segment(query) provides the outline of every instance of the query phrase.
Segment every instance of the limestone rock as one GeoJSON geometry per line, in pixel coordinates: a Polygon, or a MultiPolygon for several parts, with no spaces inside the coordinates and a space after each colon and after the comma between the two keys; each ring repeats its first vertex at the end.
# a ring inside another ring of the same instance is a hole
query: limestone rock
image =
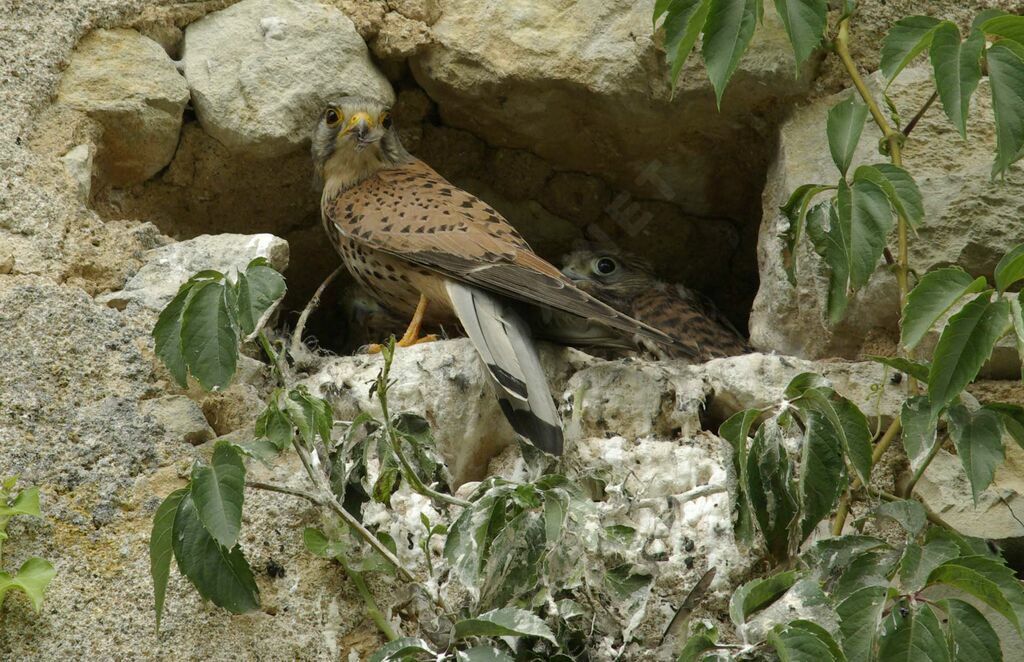
{"type": "Polygon", "coordinates": [[[209,269],[229,273],[233,270],[244,270],[250,261],[259,257],[266,258],[272,267],[282,272],[288,266],[288,243],[270,234],[245,235],[223,234],[219,235],[205,235],[152,250],[146,255],[146,262],[128,281],[122,290],[100,296],[98,300],[116,308],[124,308],[130,301],[153,310],[161,310],[173,297],[181,285],[197,272],[209,269]]]}
{"type": "MultiPolygon", "coordinates": [[[[821,260],[804,242],[798,253],[798,285],[794,288],[788,282],[782,266],[780,233],[788,224],[778,209],[797,186],[806,183],[836,183],[839,175],[830,159],[825,128],[828,109],[848,93],[818,100],[796,111],[782,129],[775,161],[769,173],[763,199],[764,212],[758,250],[761,283],[751,316],[751,337],[757,348],[811,358],[827,356],[857,357],[870,335],[898,338],[898,312],[895,279],[885,268],[876,272],[866,287],[852,301],[843,321],[831,328],[824,320],[827,274],[821,260]]],[[[974,97],[968,123],[969,143],[962,140],[936,103],[912,132],[903,150],[904,165],[915,178],[923,194],[926,216],[910,246],[910,267],[919,273],[941,266],[957,264],[976,276],[989,276],[1003,253],[1020,240],[1019,217],[1024,198],[1021,187],[991,180],[990,174],[994,151],[994,128],[988,79],[983,79],[974,97]]],[[[905,69],[888,91],[906,118],[922,106],[934,88],[928,65],[905,69]]],[[[880,131],[868,120],[853,165],[886,161],[877,151],[880,131]]],[[[877,75],[872,79],[876,89],[881,82],[877,75]]]]}
{"type": "Polygon", "coordinates": [[[201,409],[194,401],[184,396],[164,396],[140,402],[140,412],[144,415],[148,415],[154,418],[164,429],[167,433],[177,440],[195,446],[203,443],[214,437],[214,431],[208,423],[201,409]]]}
{"type": "Polygon", "coordinates": [[[419,48],[428,42],[430,38],[430,28],[421,21],[412,19],[396,12],[392,12],[385,15],[379,31],[371,46],[375,56],[383,60],[403,60],[415,54],[419,48]]]}
{"type": "Polygon", "coordinates": [[[89,200],[91,190],[93,166],[95,147],[90,144],[81,144],[67,152],[61,159],[69,178],[75,183],[78,196],[84,203],[89,200]]]}
{"type": "Polygon", "coordinates": [[[336,8],[293,0],[247,0],[207,16],[186,27],[182,60],[197,116],[204,129],[233,151],[264,157],[280,156],[295,151],[305,145],[325,102],[344,95],[360,95],[389,101],[394,98],[389,83],[371,63],[367,49],[351,20],[336,8]]]}
{"type": "Polygon", "coordinates": [[[61,80],[57,102],[87,113],[104,127],[97,155],[100,176],[117,185],[136,183],[148,179],[169,163],[176,148],[185,105],[189,98],[188,88],[172,62],[159,44],[133,30],[95,30],[80,42],[61,80]]]}
{"type": "Polygon", "coordinates": [[[695,214],[715,213],[741,219],[751,212],[753,172],[764,164],[763,135],[783,106],[806,89],[806,83],[795,78],[793,58],[780,22],[769,11],[743,61],[718,113],[704,71],[695,64],[687,69],[673,100],[663,55],[651,25],[653,3],[616,0],[505,2],[497,0],[448,0],[432,29],[433,39],[410,61],[415,78],[438,104],[445,123],[468,130],[494,145],[529,149],[559,167],[600,175],[640,196],[683,203],[695,214]],[[726,148],[729,144],[744,145],[740,156],[726,148]]]}

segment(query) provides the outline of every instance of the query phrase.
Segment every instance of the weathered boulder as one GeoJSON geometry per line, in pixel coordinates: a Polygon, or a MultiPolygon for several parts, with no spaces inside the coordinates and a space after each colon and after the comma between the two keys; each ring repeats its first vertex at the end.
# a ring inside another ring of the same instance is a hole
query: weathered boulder
{"type": "Polygon", "coordinates": [[[189,98],[188,88],[173,63],[159,44],[133,30],[95,30],[80,42],[61,80],[56,101],[87,114],[102,125],[103,131],[96,157],[100,176],[117,186],[147,180],[169,163],[177,145],[184,107],[189,98]]]}
{"type": "Polygon", "coordinates": [[[288,243],[270,234],[244,235],[222,234],[218,235],[202,235],[193,239],[167,245],[148,252],[144,265],[130,278],[121,291],[100,295],[99,301],[115,308],[124,308],[130,301],[158,312],[172,299],[181,285],[197,272],[210,269],[228,273],[244,269],[251,260],[261,257],[267,259],[270,265],[279,271],[284,271],[288,264],[288,243]]]}
{"type": "MultiPolygon", "coordinates": [[[[788,224],[778,209],[797,186],[806,183],[835,183],[839,177],[829,155],[825,126],[828,109],[850,92],[817,100],[797,110],[782,128],[777,154],[765,188],[758,254],[761,282],[750,320],[752,341],[758,348],[811,358],[830,356],[857,357],[867,343],[883,338],[891,344],[898,335],[899,314],[894,276],[886,269],[878,270],[864,289],[852,301],[843,321],[833,327],[824,320],[827,274],[821,260],[804,241],[798,252],[798,286],[789,285],[782,264],[782,240],[778,237],[788,224]]],[[[925,218],[910,244],[910,267],[919,273],[940,266],[959,265],[975,276],[990,276],[1002,253],[1021,240],[1019,211],[1024,204],[1024,190],[1008,182],[992,181],[990,175],[994,149],[994,125],[988,79],[981,80],[968,121],[969,142],[961,139],[937,103],[926,113],[911,134],[903,150],[905,168],[914,176],[924,196],[925,218]]],[[[930,67],[926,65],[907,68],[887,91],[906,118],[923,105],[933,90],[930,67]]],[[[868,120],[853,165],[886,161],[876,150],[881,132],[868,120]]],[[[880,77],[871,79],[876,92],[880,86],[880,77]]]]}
{"type": "Polygon", "coordinates": [[[306,143],[324,104],[337,97],[356,94],[392,101],[392,87],[370,61],[367,48],[351,20],[336,8],[293,0],[245,0],[190,24],[185,31],[182,61],[197,116],[205,131],[234,151],[262,157],[280,156],[295,151],[306,143]]]}

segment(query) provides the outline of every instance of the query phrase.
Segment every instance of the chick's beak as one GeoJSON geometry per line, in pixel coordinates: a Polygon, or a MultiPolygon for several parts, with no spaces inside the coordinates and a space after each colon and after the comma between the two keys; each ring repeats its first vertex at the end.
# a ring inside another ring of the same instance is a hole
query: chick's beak
{"type": "Polygon", "coordinates": [[[583,274],[579,271],[575,269],[572,264],[566,266],[561,270],[564,275],[573,281],[577,282],[582,281],[589,280],[587,276],[583,274]]]}

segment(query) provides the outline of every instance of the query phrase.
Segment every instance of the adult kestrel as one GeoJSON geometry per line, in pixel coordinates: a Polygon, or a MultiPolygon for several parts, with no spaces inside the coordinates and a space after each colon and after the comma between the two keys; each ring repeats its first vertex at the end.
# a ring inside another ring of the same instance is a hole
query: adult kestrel
{"type": "Polygon", "coordinates": [[[312,151],[315,169],[324,182],[321,210],[325,229],[354,278],[386,308],[413,317],[399,345],[408,346],[425,340],[419,337],[421,324],[461,324],[484,362],[497,389],[500,406],[515,430],[536,446],[552,454],[562,453],[563,437],[559,418],[538,358],[530,329],[520,309],[522,305],[550,308],[597,321],[628,336],[639,335],[657,343],[676,344],[672,338],[617,311],[579,289],[554,266],[537,256],[514,228],[488,204],[454,186],[403,148],[385,103],[349,96],[327,106],[313,134],[312,151]]]}
{"type": "Polygon", "coordinates": [[[695,358],[701,361],[742,354],[752,351],[745,339],[711,301],[700,294],[680,284],[671,284],[658,280],[650,264],[637,256],[610,249],[589,247],[569,254],[563,260],[563,273],[572,279],[578,288],[584,290],[610,306],[675,338],[688,351],[680,351],[679,346],[650,346],[643,337],[637,337],[637,345],[661,358],[695,358]]]}

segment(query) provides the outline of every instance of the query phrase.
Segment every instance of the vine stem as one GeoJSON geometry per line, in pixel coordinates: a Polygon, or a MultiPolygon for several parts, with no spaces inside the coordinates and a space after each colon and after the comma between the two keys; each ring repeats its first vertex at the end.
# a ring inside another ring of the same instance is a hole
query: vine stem
{"type": "Polygon", "coordinates": [[[911,496],[916,485],[924,474],[930,464],[936,456],[942,445],[940,437],[936,436],[935,442],[919,468],[914,473],[912,477],[903,490],[903,493],[907,499],[911,496]]]}
{"type": "MultiPolygon", "coordinates": [[[[851,494],[863,485],[859,477],[853,480],[849,488],[841,497],[833,524],[832,533],[835,537],[841,535],[850,508],[851,494]]],[[[875,447],[872,454],[871,467],[875,467],[901,429],[901,420],[895,417],[875,447]]]]}
{"type": "Polygon", "coordinates": [[[291,353],[293,358],[300,356],[304,347],[302,340],[303,335],[307,321],[311,313],[318,307],[323,293],[333,280],[345,269],[344,264],[336,269],[323,281],[307,304],[300,315],[291,339],[291,353]]]}
{"type": "MultiPolygon", "coordinates": [[[[957,530],[944,520],[933,510],[925,503],[918,501],[924,510],[928,520],[934,524],[955,532],[957,530]]],[[[889,502],[903,500],[902,498],[893,494],[883,491],[868,487],[868,492],[872,495],[889,502]]]]}

